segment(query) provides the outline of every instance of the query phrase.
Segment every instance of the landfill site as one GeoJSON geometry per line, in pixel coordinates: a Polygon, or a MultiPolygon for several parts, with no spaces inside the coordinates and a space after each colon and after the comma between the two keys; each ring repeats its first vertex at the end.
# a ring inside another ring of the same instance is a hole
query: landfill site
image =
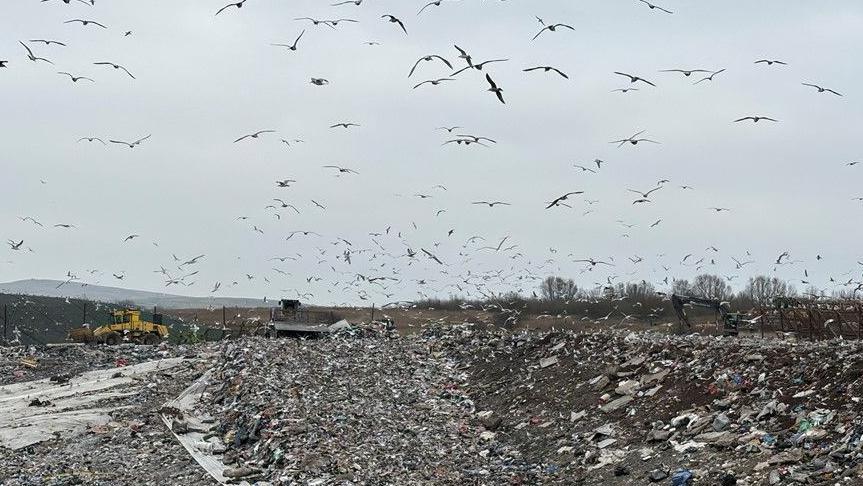
{"type": "Polygon", "coordinates": [[[196,344],[71,345],[0,347],[0,484],[12,486],[51,485],[352,485],[463,484],[706,485],[863,484],[863,345],[859,340],[708,335],[626,330],[507,330],[490,325],[432,323],[403,336],[389,325],[350,323],[317,337],[246,336],[196,344]]]}

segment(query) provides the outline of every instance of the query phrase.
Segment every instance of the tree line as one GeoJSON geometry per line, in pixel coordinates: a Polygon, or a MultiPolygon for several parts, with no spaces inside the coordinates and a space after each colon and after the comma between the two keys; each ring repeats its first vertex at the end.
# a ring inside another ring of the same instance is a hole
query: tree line
{"type": "MultiPolygon", "coordinates": [[[[430,299],[414,303],[417,307],[447,310],[472,309],[487,310],[499,315],[504,319],[517,318],[523,315],[545,315],[583,317],[617,322],[622,319],[635,318],[651,322],[665,321],[676,318],[665,292],[659,292],[653,284],[644,280],[637,282],[621,282],[603,286],[581,287],[572,279],[558,276],[547,276],[540,284],[537,290],[528,296],[513,292],[474,300],[453,296],[448,299],[430,299]]],[[[762,275],[751,277],[740,291],[735,292],[727,280],[720,276],[711,274],[700,274],[691,280],[679,279],[671,282],[671,293],[716,300],[729,303],[732,309],[745,312],[756,307],[770,305],[775,297],[793,297],[799,294],[794,285],[779,278],[762,275]]],[[[692,309],[694,314],[710,314],[710,309],[692,309]]]]}

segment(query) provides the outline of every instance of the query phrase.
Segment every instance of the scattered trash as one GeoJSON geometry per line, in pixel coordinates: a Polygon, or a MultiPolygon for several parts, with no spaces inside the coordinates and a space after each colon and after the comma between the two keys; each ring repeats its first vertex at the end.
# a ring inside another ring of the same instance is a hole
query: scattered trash
{"type": "Polygon", "coordinates": [[[25,358],[21,359],[20,364],[30,368],[37,368],[39,364],[37,359],[27,357],[29,358],[25,358]]]}
{"type": "Polygon", "coordinates": [[[206,485],[214,480],[260,484],[573,484],[622,486],[632,484],[845,484],[861,480],[860,453],[863,442],[863,376],[863,343],[847,341],[806,342],[701,336],[675,336],[646,332],[512,332],[466,325],[432,326],[405,337],[356,325],[313,340],[244,338],[184,349],[102,348],[12,348],[0,350],[0,367],[5,385],[25,388],[39,380],[58,392],[28,395],[15,406],[36,414],[54,414],[68,399],[55,393],[78,386],[81,374],[100,369],[105,382],[134,383],[134,395],[116,387],[94,405],[108,410],[76,432],[42,435],[39,442],[13,452],[0,448],[0,475],[11,486],[75,483],[53,481],[72,470],[84,483],[129,484],[144,476],[153,484],[206,485]],[[137,364],[189,354],[199,358],[171,369],[134,373],[137,364]],[[36,368],[21,364],[27,357],[39,360],[36,368]],[[186,393],[204,375],[204,385],[186,393]]]}
{"type": "Polygon", "coordinates": [[[693,475],[691,471],[687,470],[678,470],[672,475],[671,482],[672,486],[688,486],[692,483],[693,475]]]}

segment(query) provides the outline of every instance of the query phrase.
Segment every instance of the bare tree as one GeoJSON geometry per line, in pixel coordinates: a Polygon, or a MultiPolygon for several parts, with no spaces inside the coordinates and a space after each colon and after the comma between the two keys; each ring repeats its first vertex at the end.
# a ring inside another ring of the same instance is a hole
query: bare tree
{"type": "Polygon", "coordinates": [[[699,297],[723,301],[729,300],[732,294],[732,290],[722,277],[715,275],[707,274],[703,274],[695,277],[692,284],[691,289],[692,294],[699,297]]]}
{"type": "Polygon", "coordinates": [[[753,305],[758,305],[760,306],[769,305],[775,297],[786,296],[792,296],[796,294],[794,287],[786,282],[775,277],[769,277],[762,275],[750,278],[743,292],[744,296],[749,298],[753,305]]]}
{"type": "Polygon", "coordinates": [[[550,276],[544,280],[540,286],[541,293],[544,300],[552,301],[565,300],[572,300],[578,293],[578,287],[572,279],[564,279],[560,277],[550,276]]]}
{"type": "Polygon", "coordinates": [[[689,281],[684,279],[675,279],[672,284],[672,293],[680,295],[687,295],[692,293],[692,287],[689,281]]]}
{"type": "Polygon", "coordinates": [[[652,284],[643,280],[640,282],[634,283],[630,282],[626,284],[623,295],[634,301],[643,301],[657,294],[655,288],[652,284]]]}

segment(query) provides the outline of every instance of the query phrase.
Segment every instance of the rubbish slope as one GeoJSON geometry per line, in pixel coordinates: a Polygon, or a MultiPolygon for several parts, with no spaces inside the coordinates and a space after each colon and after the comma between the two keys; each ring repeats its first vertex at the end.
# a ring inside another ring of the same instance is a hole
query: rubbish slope
{"type": "Polygon", "coordinates": [[[204,397],[204,409],[215,416],[229,471],[237,476],[278,482],[380,482],[388,484],[573,484],[636,484],[696,480],[711,484],[754,484],[779,481],[816,482],[860,477],[863,424],[859,413],[863,394],[861,344],[838,341],[807,343],[633,333],[506,333],[461,327],[428,329],[424,334],[398,339],[338,338],[309,341],[246,340],[227,344],[213,375],[219,386],[204,397]]]}

